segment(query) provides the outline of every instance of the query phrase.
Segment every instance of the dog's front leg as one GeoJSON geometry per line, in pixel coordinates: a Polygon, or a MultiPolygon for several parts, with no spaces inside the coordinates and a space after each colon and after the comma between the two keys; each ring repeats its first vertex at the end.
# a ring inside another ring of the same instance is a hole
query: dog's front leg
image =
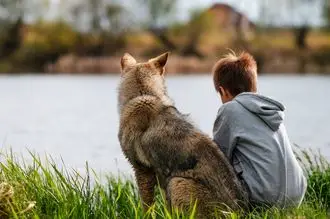
{"type": "Polygon", "coordinates": [[[135,178],[136,176],[137,183],[139,190],[139,194],[140,194],[144,210],[147,211],[149,207],[153,204],[154,200],[154,189],[157,182],[155,174],[153,170],[149,168],[143,167],[137,167],[139,168],[135,168],[135,178]]]}

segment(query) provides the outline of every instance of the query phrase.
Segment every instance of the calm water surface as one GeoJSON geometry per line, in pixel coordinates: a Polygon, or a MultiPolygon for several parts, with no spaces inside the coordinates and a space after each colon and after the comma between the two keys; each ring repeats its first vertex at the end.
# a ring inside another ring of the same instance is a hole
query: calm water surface
{"type": "MultiPolygon", "coordinates": [[[[119,122],[117,110],[116,90],[120,77],[112,76],[42,76],[29,75],[25,76],[0,76],[0,142],[3,149],[12,148],[13,152],[21,153],[26,157],[28,150],[36,152],[42,156],[49,154],[58,162],[63,159],[67,167],[83,169],[86,161],[98,172],[108,172],[130,174],[131,170],[122,153],[117,138],[117,134],[119,122]]],[[[330,77],[320,76],[261,76],[259,80],[259,92],[281,101],[286,107],[286,114],[285,123],[292,142],[306,148],[320,149],[323,155],[330,159],[330,77]]],[[[207,76],[173,76],[167,78],[167,84],[170,96],[174,99],[178,108],[184,113],[189,113],[196,125],[208,134],[212,134],[212,128],[216,113],[221,104],[213,89],[211,78],[207,76]]]]}

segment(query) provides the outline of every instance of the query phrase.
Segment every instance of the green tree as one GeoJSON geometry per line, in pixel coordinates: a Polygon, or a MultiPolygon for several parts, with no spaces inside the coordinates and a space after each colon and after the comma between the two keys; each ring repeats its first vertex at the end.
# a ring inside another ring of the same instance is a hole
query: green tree
{"type": "Polygon", "coordinates": [[[158,27],[163,26],[164,22],[168,22],[172,16],[175,9],[176,8],[177,0],[140,0],[141,4],[144,6],[147,13],[146,16],[148,26],[154,28],[158,27]]]}
{"type": "Polygon", "coordinates": [[[0,0],[0,11],[2,12],[0,18],[0,24],[1,28],[0,37],[1,40],[0,45],[0,58],[8,57],[19,48],[22,43],[22,28],[25,21],[38,19],[38,18],[43,16],[43,13],[48,5],[48,0],[39,1],[41,0],[0,0]]]}
{"type": "Polygon", "coordinates": [[[200,9],[196,9],[191,12],[190,20],[184,29],[185,32],[188,37],[188,41],[184,48],[183,47],[182,54],[185,55],[194,55],[200,58],[203,58],[203,54],[197,49],[197,46],[203,34],[213,28],[213,19],[212,15],[200,9]]]}
{"type": "Polygon", "coordinates": [[[17,20],[21,18],[24,20],[34,20],[44,16],[44,14],[48,10],[46,10],[49,5],[49,4],[48,0],[0,0],[0,8],[1,14],[0,19],[1,25],[5,25],[6,26],[16,22],[17,20]]]}
{"type": "Polygon", "coordinates": [[[329,28],[330,26],[330,1],[328,0],[324,0],[324,9],[323,13],[327,27],[329,28]]]}
{"type": "Polygon", "coordinates": [[[146,13],[145,17],[147,29],[169,50],[177,50],[177,47],[167,35],[168,29],[168,23],[173,14],[171,14],[175,11],[177,0],[139,0],[143,8],[139,10],[144,10],[146,13]]]}
{"type": "Polygon", "coordinates": [[[23,23],[24,9],[24,0],[0,0],[0,11],[2,12],[2,16],[0,18],[0,25],[2,30],[0,33],[0,40],[1,38],[0,47],[0,59],[10,56],[14,51],[18,49],[21,44],[21,28],[23,23]]]}
{"type": "MultiPolygon", "coordinates": [[[[78,36],[77,47],[80,52],[85,54],[99,56],[101,55],[115,53],[116,51],[124,46],[125,42],[123,35],[128,27],[128,19],[124,15],[124,11],[127,16],[128,13],[119,1],[101,0],[84,0],[78,2],[69,9],[69,16],[71,21],[71,25],[80,32],[87,32],[92,34],[95,38],[96,44],[82,46],[84,43],[82,38],[78,36]]],[[[62,0],[63,6],[65,6],[64,0],[62,0]]]]}
{"type": "Polygon", "coordinates": [[[18,18],[19,17],[21,17],[23,13],[23,0],[0,0],[0,8],[2,12],[2,16],[0,17],[1,25],[6,27],[11,23],[15,22],[18,18]]]}
{"type": "MultiPolygon", "coordinates": [[[[94,33],[99,34],[105,31],[110,31],[115,32],[122,29],[121,27],[128,26],[124,24],[124,20],[123,13],[128,13],[119,1],[101,0],[82,0],[70,7],[69,12],[69,16],[72,24],[76,29],[94,33]]],[[[62,0],[62,6],[67,7],[65,0],[62,0]]]]}
{"type": "Polygon", "coordinates": [[[187,56],[193,55],[202,58],[203,56],[198,50],[197,48],[200,38],[207,26],[206,15],[200,10],[196,10],[192,12],[190,21],[184,25],[177,25],[177,29],[182,29],[178,32],[185,34],[187,40],[185,44],[179,45],[174,42],[169,36],[169,33],[172,25],[176,20],[174,13],[176,10],[178,0],[140,0],[141,5],[144,6],[144,11],[146,11],[145,23],[148,31],[162,43],[167,50],[174,51],[182,55],[187,56]]]}
{"type": "Polygon", "coordinates": [[[322,7],[324,1],[329,1],[327,0],[267,0],[259,0],[260,10],[260,21],[261,25],[266,26],[290,26],[294,31],[296,48],[303,49],[307,47],[306,39],[310,30],[314,24],[315,19],[317,15],[316,13],[310,11],[309,9],[313,9],[317,7],[322,7]]]}

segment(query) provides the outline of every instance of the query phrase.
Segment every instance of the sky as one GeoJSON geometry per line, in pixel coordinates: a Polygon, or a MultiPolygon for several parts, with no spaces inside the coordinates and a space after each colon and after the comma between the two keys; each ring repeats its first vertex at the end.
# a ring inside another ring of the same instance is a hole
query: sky
{"type": "MultiPolygon", "coordinates": [[[[183,21],[188,20],[192,10],[199,8],[206,8],[215,3],[227,3],[246,15],[250,19],[255,22],[261,21],[268,22],[262,16],[260,1],[264,4],[272,4],[275,6],[269,7],[272,12],[269,12],[269,18],[277,24],[284,24],[286,25],[306,23],[317,26],[323,23],[322,14],[322,8],[321,4],[322,0],[317,0],[312,3],[302,4],[300,3],[288,5],[291,2],[303,2],[298,0],[178,0],[178,2],[175,13],[173,15],[177,19],[183,21]],[[279,10],[271,10],[273,9],[281,9],[279,10]]],[[[138,10],[139,5],[137,0],[119,0],[124,5],[131,11],[135,13],[135,17],[139,18],[142,12],[138,10]]],[[[50,0],[52,6],[48,14],[49,17],[57,17],[57,12],[56,8],[61,0],[50,0]]],[[[79,1],[81,0],[62,0],[62,5],[64,1],[68,5],[79,1]]]]}

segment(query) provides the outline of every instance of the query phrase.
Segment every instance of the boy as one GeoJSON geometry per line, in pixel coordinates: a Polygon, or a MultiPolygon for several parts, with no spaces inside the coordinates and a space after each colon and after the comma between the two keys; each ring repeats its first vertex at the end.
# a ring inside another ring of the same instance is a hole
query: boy
{"type": "Polygon", "coordinates": [[[307,183],[301,167],[296,159],[289,141],[283,121],[284,117],[284,106],[280,103],[267,97],[257,94],[257,67],[254,59],[249,53],[242,53],[239,57],[230,54],[217,62],[213,68],[213,77],[215,89],[220,95],[223,104],[220,108],[213,129],[214,140],[232,164],[237,175],[247,190],[249,195],[250,205],[255,206],[298,207],[302,201],[306,190],[307,183]]]}

